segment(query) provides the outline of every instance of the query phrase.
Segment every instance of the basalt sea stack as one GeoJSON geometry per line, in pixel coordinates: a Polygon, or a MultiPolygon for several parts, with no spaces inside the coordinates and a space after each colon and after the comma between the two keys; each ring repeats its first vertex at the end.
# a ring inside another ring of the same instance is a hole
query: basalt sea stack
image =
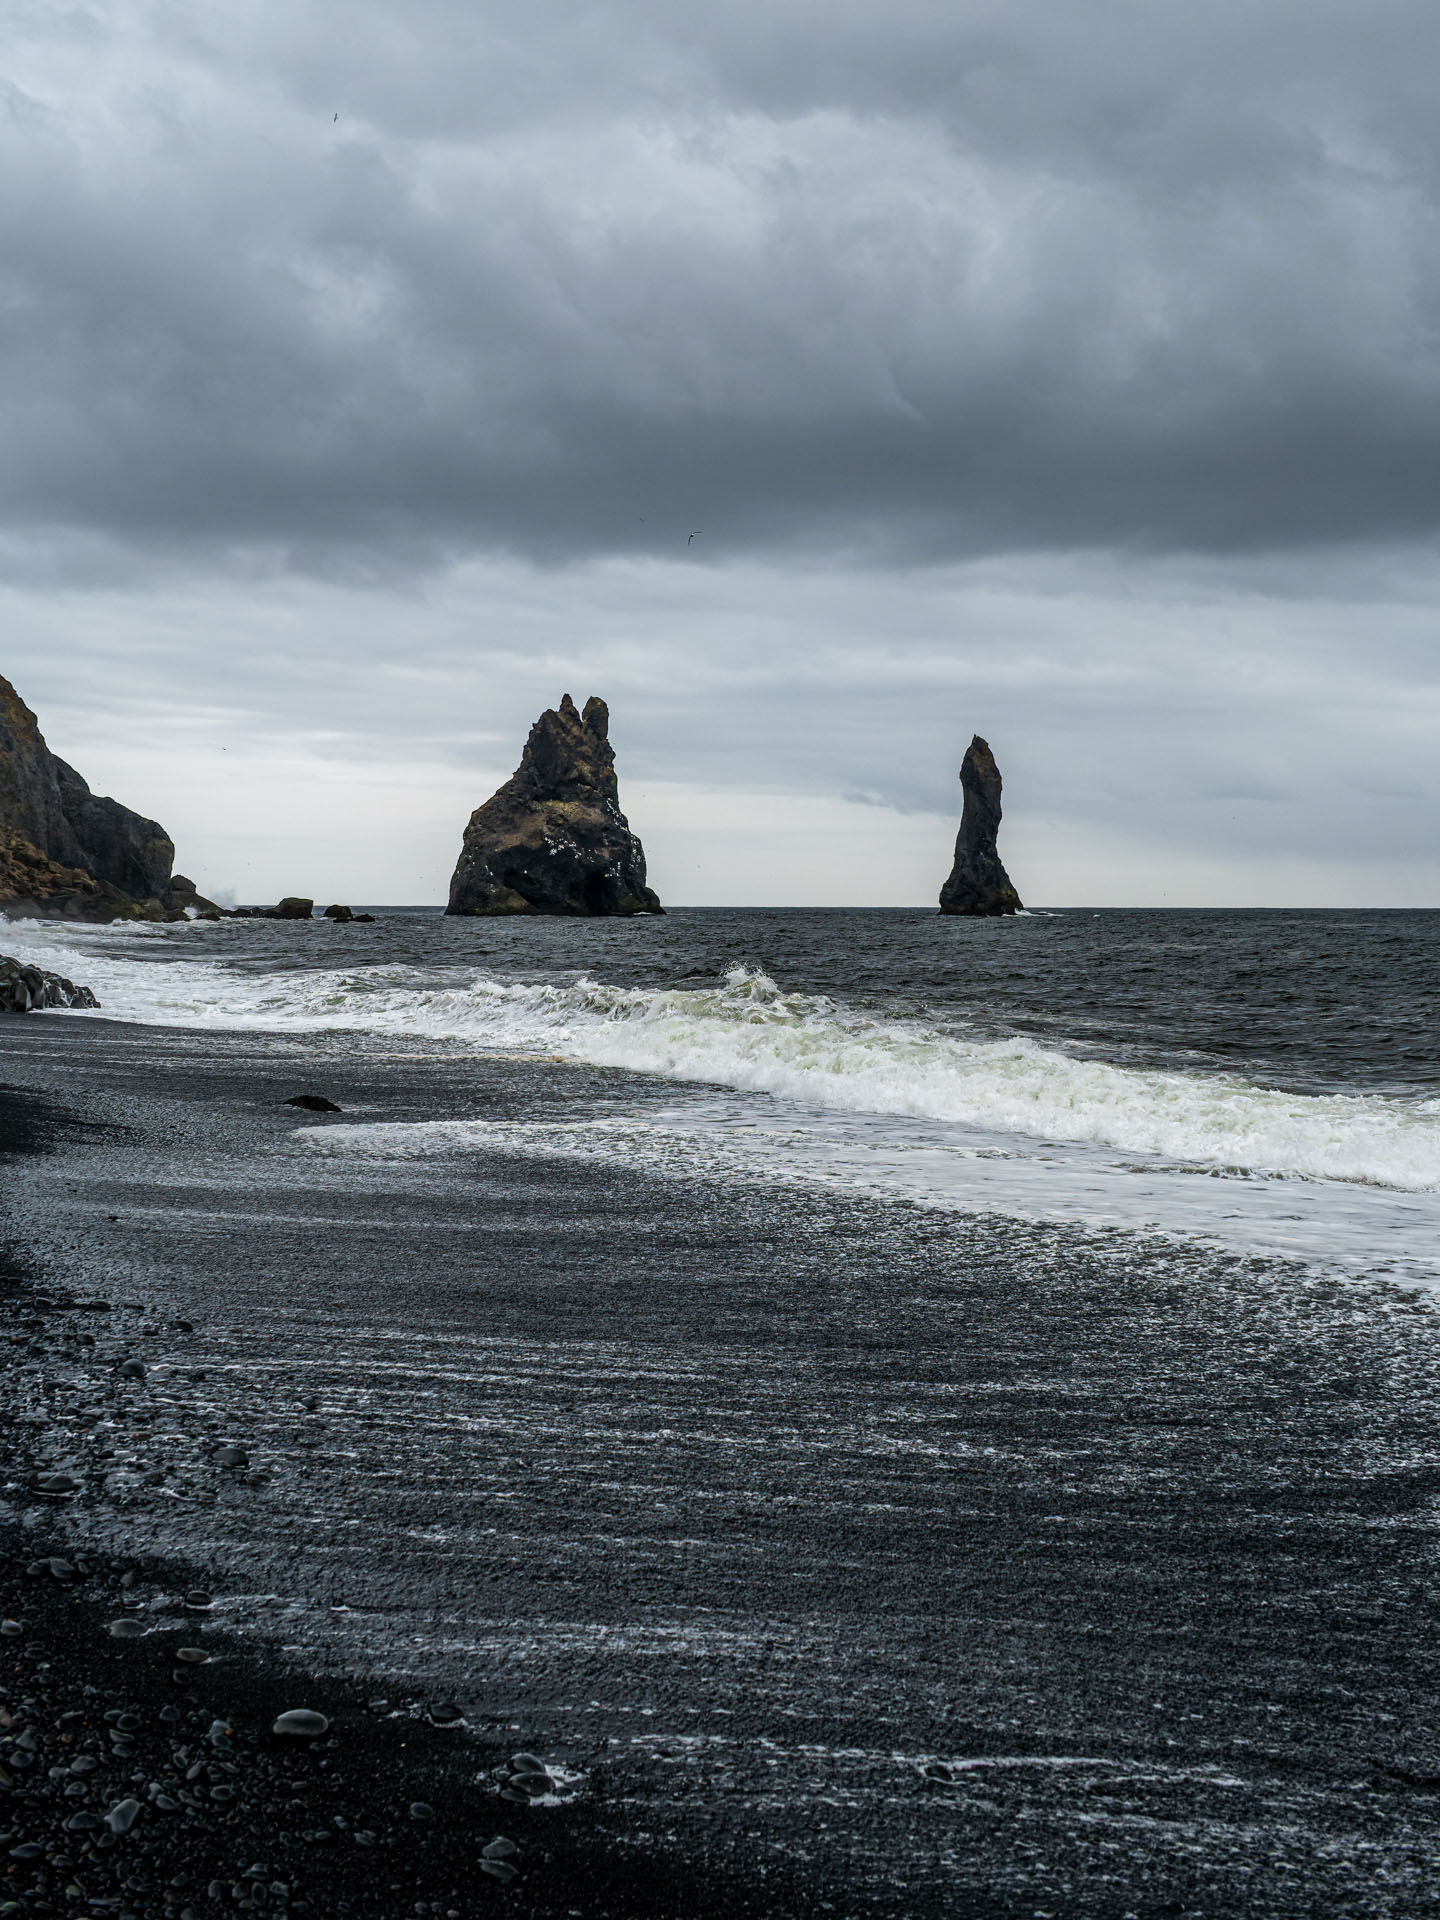
{"type": "Polygon", "coordinates": [[[453,915],[547,914],[577,916],[606,916],[664,912],[647,883],[643,848],[621,811],[605,702],[592,696],[581,715],[567,693],[556,710],[546,710],[532,728],[517,772],[471,816],[452,882],[446,913],[453,915]]]}
{"type": "Polygon", "coordinates": [[[110,799],[93,794],[81,775],[49,751],[36,720],[7,679],[0,677],[0,911],[11,915],[88,920],[179,918],[187,905],[205,907],[189,881],[172,877],[174,847],[161,826],[110,799]]]}
{"type": "Polygon", "coordinates": [[[1002,816],[1002,779],[988,743],[976,734],[963,759],[960,775],[964,799],[953,868],[941,891],[939,903],[941,913],[977,916],[1013,915],[1022,905],[997,852],[998,829],[1002,816]]]}

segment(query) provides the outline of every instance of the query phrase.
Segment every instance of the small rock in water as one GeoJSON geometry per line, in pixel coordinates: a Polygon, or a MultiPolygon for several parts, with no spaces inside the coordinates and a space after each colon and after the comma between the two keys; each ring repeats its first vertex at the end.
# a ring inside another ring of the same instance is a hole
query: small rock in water
{"type": "Polygon", "coordinates": [[[116,1835],[122,1835],[128,1832],[133,1825],[140,1811],[140,1803],[135,1798],[127,1798],[115,1804],[104,1816],[105,1823],[116,1835]]]}
{"type": "Polygon", "coordinates": [[[306,1709],[293,1709],[280,1714],[273,1723],[271,1731],[276,1735],[313,1739],[319,1737],[328,1731],[330,1723],[328,1717],[317,1711],[306,1709]]]}
{"type": "Polygon", "coordinates": [[[529,1752],[522,1752],[511,1756],[510,1764],[515,1773],[520,1774],[529,1773],[548,1774],[548,1769],[545,1762],[537,1756],[529,1752]]]}
{"type": "Polygon", "coordinates": [[[249,1466],[249,1457],[244,1448],[233,1446],[226,1446],[218,1450],[215,1456],[215,1463],[223,1469],[233,1469],[249,1466]]]}
{"type": "Polygon", "coordinates": [[[202,1590],[188,1590],[183,1597],[186,1606],[193,1609],[208,1609],[212,1603],[212,1597],[209,1593],[202,1590]]]}
{"type": "Polygon", "coordinates": [[[300,1094],[289,1098],[285,1104],[313,1112],[330,1112],[337,1113],[343,1111],[339,1106],[325,1097],[315,1094],[300,1094]]]}
{"type": "Polygon", "coordinates": [[[446,1703],[430,1709],[429,1718],[435,1726],[451,1726],[463,1723],[464,1717],[463,1710],[455,1703],[446,1703]]]}
{"type": "Polygon", "coordinates": [[[123,1640],[133,1640],[145,1636],[148,1630],[142,1622],[132,1617],[122,1617],[109,1622],[107,1629],[111,1636],[123,1640]]]}
{"type": "Polygon", "coordinates": [[[204,1649],[191,1647],[182,1647],[177,1650],[175,1657],[177,1661],[183,1664],[197,1666],[209,1663],[210,1656],[204,1649]]]}
{"type": "Polygon", "coordinates": [[[136,1380],[143,1380],[146,1376],[146,1369],[140,1361],[131,1359],[122,1363],[117,1370],[119,1377],[123,1379],[136,1380]]]}

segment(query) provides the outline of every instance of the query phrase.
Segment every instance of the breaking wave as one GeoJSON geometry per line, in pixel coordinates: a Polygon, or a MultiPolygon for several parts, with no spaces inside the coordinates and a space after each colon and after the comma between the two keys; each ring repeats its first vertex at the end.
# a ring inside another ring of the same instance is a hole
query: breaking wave
{"type": "Polygon", "coordinates": [[[54,928],[7,928],[6,945],[94,985],[109,1016],[172,1025],[307,1030],[362,1030],[425,1038],[479,1051],[535,1051],[671,1079],[772,1095],[835,1111],[911,1117],[1039,1140],[1102,1146],[1180,1163],[1426,1192],[1440,1191],[1440,1101],[1357,1094],[1308,1095],[1260,1087],[1233,1075],[1134,1068],[1071,1054],[1025,1037],[978,1038],[913,1021],[881,1018],[823,996],[787,991],[759,969],[737,967],[716,984],[655,989],[619,987],[585,977],[563,981],[520,980],[471,969],[397,967],[251,973],[204,960],[120,959],[62,944],[54,928]]]}

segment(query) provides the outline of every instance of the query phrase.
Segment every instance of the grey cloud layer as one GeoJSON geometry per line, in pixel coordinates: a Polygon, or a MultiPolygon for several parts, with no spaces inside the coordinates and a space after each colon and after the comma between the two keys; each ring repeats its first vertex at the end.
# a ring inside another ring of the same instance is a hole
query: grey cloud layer
{"type": "Polygon", "coordinates": [[[0,406],[0,518],[11,535],[103,537],[142,552],[257,548],[312,564],[389,566],[498,547],[550,560],[626,551],[671,553],[699,526],[709,553],[779,550],[921,562],[1016,548],[1120,545],[1202,551],[1426,536],[1440,520],[1440,138],[1428,90],[1440,59],[1440,15],[1420,5],[758,5],[254,7],[244,13],[108,5],[22,16],[0,112],[0,406]]]}

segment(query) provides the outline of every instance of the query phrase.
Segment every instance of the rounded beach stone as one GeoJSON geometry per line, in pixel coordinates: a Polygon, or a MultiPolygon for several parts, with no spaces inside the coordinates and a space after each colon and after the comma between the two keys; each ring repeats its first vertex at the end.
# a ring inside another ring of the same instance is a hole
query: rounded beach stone
{"type": "Polygon", "coordinates": [[[330,1723],[326,1715],[314,1710],[304,1709],[294,1709],[281,1713],[274,1722],[271,1730],[273,1734],[309,1739],[318,1738],[328,1731],[330,1723]]]}
{"type": "Polygon", "coordinates": [[[181,1647],[176,1652],[175,1657],[178,1662],[185,1665],[202,1665],[208,1663],[210,1656],[204,1649],[193,1647],[181,1647]]]}
{"type": "Polygon", "coordinates": [[[140,1811],[140,1803],[135,1798],[128,1798],[118,1802],[104,1815],[105,1823],[114,1834],[121,1835],[127,1833],[133,1825],[140,1811]]]}
{"type": "Polygon", "coordinates": [[[133,1640],[145,1636],[148,1630],[142,1622],[129,1616],[109,1621],[107,1630],[111,1636],[121,1640],[133,1640]]]}

